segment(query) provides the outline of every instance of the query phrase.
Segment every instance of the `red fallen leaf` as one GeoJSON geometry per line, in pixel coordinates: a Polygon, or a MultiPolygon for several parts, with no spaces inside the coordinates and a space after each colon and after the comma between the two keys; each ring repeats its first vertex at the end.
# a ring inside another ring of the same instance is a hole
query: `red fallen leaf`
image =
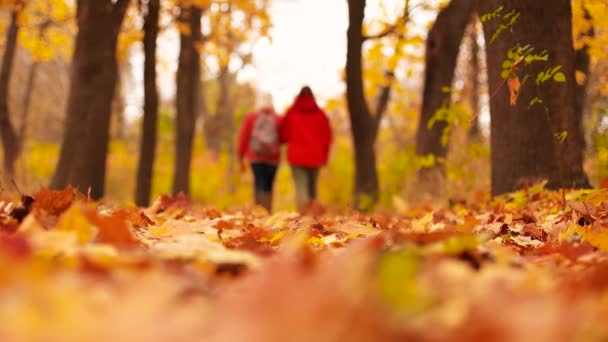
{"type": "Polygon", "coordinates": [[[156,223],[150,219],[145,213],[138,208],[133,207],[131,208],[117,210],[125,213],[127,221],[131,223],[137,227],[146,227],[150,225],[154,225],[156,223]]]}
{"type": "Polygon", "coordinates": [[[9,233],[11,234],[16,232],[18,230],[19,226],[20,225],[18,221],[12,217],[4,215],[0,215],[0,232],[9,233]]]}
{"type": "Polygon", "coordinates": [[[213,227],[221,231],[224,230],[236,229],[235,228],[235,226],[233,222],[231,222],[223,220],[219,220],[213,227]]]}
{"type": "Polygon", "coordinates": [[[192,203],[189,197],[185,193],[181,192],[174,197],[169,196],[165,195],[160,196],[157,200],[151,207],[153,208],[153,212],[160,213],[165,211],[170,208],[173,208],[187,210],[191,209],[192,203]]]}
{"type": "Polygon", "coordinates": [[[516,221],[522,221],[527,224],[534,223],[537,221],[537,220],[532,213],[525,212],[513,217],[513,220],[516,221]]]}
{"type": "Polygon", "coordinates": [[[322,224],[318,223],[312,225],[309,234],[312,237],[318,237],[330,235],[333,233],[325,228],[322,224]]]}
{"type": "Polygon", "coordinates": [[[247,250],[261,255],[266,256],[273,254],[275,252],[270,242],[259,242],[263,238],[271,238],[273,233],[263,229],[249,224],[245,233],[241,236],[228,239],[223,242],[224,246],[231,249],[247,250]]]}
{"type": "Polygon", "coordinates": [[[582,242],[573,244],[569,243],[564,243],[558,244],[547,242],[541,247],[536,249],[535,252],[540,255],[559,254],[573,261],[577,260],[580,257],[594,251],[594,247],[587,242],[582,242]]]}
{"type": "Polygon", "coordinates": [[[135,238],[127,222],[127,213],[124,211],[117,211],[108,216],[99,214],[96,209],[87,209],[85,214],[90,222],[98,228],[99,232],[96,239],[97,242],[111,244],[117,247],[124,248],[128,248],[137,247],[142,245],[141,241],[135,238]]]}
{"type": "Polygon", "coordinates": [[[529,224],[525,224],[522,231],[522,235],[529,236],[534,239],[541,240],[545,240],[547,236],[547,233],[535,224],[533,223],[527,223],[529,224]]]}
{"type": "Polygon", "coordinates": [[[222,213],[219,209],[215,208],[206,208],[203,213],[205,217],[212,219],[214,219],[222,217],[222,213]]]}
{"type": "Polygon", "coordinates": [[[22,236],[9,234],[5,233],[0,233],[0,250],[4,254],[20,259],[30,257],[33,249],[26,238],[22,236]]]}
{"type": "Polygon", "coordinates": [[[377,214],[373,214],[370,218],[370,222],[374,228],[383,229],[390,229],[394,227],[398,222],[394,219],[393,215],[389,213],[375,213],[377,214]]]}
{"type": "Polygon", "coordinates": [[[47,214],[49,215],[58,216],[67,210],[72,204],[76,196],[76,190],[70,187],[63,190],[57,191],[42,187],[34,196],[35,200],[33,204],[32,209],[38,212],[47,214]]]}
{"type": "Polygon", "coordinates": [[[569,274],[565,280],[565,284],[564,288],[570,288],[575,290],[579,294],[584,291],[587,290],[602,292],[608,289],[608,263],[603,262],[579,270],[573,274],[569,274]]]}

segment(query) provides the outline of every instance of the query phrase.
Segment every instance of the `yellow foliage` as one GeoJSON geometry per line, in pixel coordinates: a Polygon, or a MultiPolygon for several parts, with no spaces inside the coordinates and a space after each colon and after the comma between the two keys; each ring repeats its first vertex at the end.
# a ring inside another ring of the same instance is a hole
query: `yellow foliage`
{"type": "Polygon", "coordinates": [[[82,208],[79,206],[72,206],[61,216],[57,228],[58,231],[69,232],[75,233],[79,242],[82,243],[87,243],[93,240],[97,232],[84,214],[82,208]]]}
{"type": "Polygon", "coordinates": [[[47,61],[57,57],[68,59],[71,54],[73,40],[73,36],[75,32],[73,16],[75,16],[73,4],[65,0],[33,0],[28,2],[20,17],[21,31],[20,29],[19,40],[20,44],[30,52],[34,61],[47,61]]]}
{"type": "Polygon", "coordinates": [[[608,227],[596,223],[592,226],[582,227],[576,224],[571,225],[567,230],[559,234],[559,239],[563,241],[569,239],[575,234],[577,234],[590,244],[595,247],[603,251],[608,251],[608,227]]]}

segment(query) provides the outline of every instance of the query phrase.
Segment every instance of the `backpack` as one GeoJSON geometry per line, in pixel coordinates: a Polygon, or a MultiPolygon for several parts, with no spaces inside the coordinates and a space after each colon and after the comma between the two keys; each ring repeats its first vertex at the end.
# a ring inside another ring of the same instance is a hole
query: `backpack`
{"type": "Polygon", "coordinates": [[[255,153],[262,156],[272,156],[278,154],[280,147],[277,124],[274,116],[272,113],[260,112],[257,117],[253,125],[251,136],[249,144],[251,150],[255,153]]]}

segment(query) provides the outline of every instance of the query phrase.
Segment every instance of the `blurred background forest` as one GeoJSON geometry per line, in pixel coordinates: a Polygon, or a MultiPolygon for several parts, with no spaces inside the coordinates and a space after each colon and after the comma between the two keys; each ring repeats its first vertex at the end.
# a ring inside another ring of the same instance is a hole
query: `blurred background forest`
{"type": "MultiPolygon", "coordinates": [[[[475,1],[372,0],[365,1],[241,0],[1,0],[0,31],[3,61],[0,77],[0,127],[2,131],[4,189],[12,189],[11,178],[22,192],[34,192],[41,186],[61,187],[71,184],[112,201],[144,205],[160,194],[187,192],[195,200],[223,207],[243,205],[252,202],[251,175],[239,173],[235,150],[236,133],[244,114],[254,110],[260,99],[272,94],[277,112],[283,113],[301,86],[309,83],[330,117],[336,138],[329,165],[321,171],[319,195],[322,202],[343,209],[356,202],[360,208],[374,202],[387,209],[407,207],[409,201],[425,199],[477,200],[489,197],[492,188],[490,147],[521,143],[502,133],[492,144],[490,112],[492,100],[508,102],[512,86],[492,86],[491,55],[514,36],[526,31],[525,20],[551,24],[551,15],[542,18],[520,6],[521,21],[497,38],[492,51],[486,42],[494,30],[479,19],[488,12],[502,17],[523,1],[488,1],[478,8],[475,1]],[[326,84],[323,78],[296,79],[298,72],[278,69],[272,77],[262,70],[269,55],[285,56],[287,69],[299,70],[308,59],[314,69],[318,60],[335,59],[342,65],[334,71],[319,66],[317,74],[331,74],[338,82],[326,84]],[[277,39],[308,37],[293,51],[273,51],[277,39]],[[322,43],[323,30],[342,34],[334,51],[322,43]],[[292,16],[300,8],[326,14],[298,20],[292,16]],[[271,80],[290,78],[283,86],[272,87],[271,80]],[[357,71],[357,50],[363,70],[357,71]]],[[[564,42],[547,39],[550,57],[562,65],[577,112],[582,121],[584,169],[592,186],[608,186],[608,7],[605,0],[542,1],[540,6],[568,8],[567,24],[555,23],[555,34],[572,36],[564,42]]],[[[277,209],[293,209],[293,188],[288,167],[280,166],[274,203],[277,209]]],[[[560,93],[548,91],[543,102],[566,101],[560,93]]],[[[521,130],[528,124],[524,121],[504,129],[521,130]]],[[[566,139],[576,139],[575,131],[569,130],[566,139]]],[[[505,163],[517,163],[505,153],[505,163]]],[[[507,54],[501,51],[499,68],[507,54]]],[[[533,95],[522,106],[534,102],[533,95]]],[[[547,48],[536,46],[537,53],[547,48]]]]}

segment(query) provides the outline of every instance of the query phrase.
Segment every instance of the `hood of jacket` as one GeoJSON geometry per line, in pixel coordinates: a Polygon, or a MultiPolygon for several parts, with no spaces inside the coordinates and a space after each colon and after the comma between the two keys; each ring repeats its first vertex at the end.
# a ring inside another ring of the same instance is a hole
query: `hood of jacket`
{"type": "Polygon", "coordinates": [[[297,97],[293,104],[291,108],[291,110],[299,112],[312,112],[310,113],[316,112],[320,109],[316,102],[315,98],[312,96],[300,96],[298,97],[297,97]]]}

